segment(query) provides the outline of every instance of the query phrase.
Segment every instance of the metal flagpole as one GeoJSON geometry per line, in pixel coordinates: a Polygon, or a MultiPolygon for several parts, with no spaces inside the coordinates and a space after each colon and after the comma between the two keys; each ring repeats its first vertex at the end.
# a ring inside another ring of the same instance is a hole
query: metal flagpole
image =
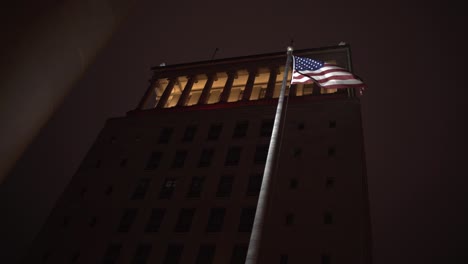
{"type": "Polygon", "coordinates": [[[267,204],[271,187],[275,156],[279,142],[279,130],[283,108],[283,104],[288,74],[291,62],[293,47],[287,47],[287,58],[284,75],[277,106],[269,147],[260,191],[257,204],[255,216],[250,238],[245,264],[257,264],[264,222],[267,209],[267,204]]]}

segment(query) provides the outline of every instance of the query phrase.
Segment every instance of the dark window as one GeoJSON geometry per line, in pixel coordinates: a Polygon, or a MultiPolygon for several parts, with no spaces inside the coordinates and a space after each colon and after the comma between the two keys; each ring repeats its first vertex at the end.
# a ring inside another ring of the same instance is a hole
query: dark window
{"type": "Polygon", "coordinates": [[[133,259],[132,264],[146,264],[147,262],[147,260],[151,252],[152,245],[148,243],[144,243],[146,244],[139,244],[137,248],[133,259]]]}
{"type": "Polygon", "coordinates": [[[71,220],[69,216],[64,216],[62,224],[63,227],[68,227],[71,220]]]}
{"type": "Polygon", "coordinates": [[[74,251],[76,252],[72,255],[71,259],[71,263],[76,263],[78,260],[80,256],[80,252],[78,251],[74,251]]]}
{"type": "Polygon", "coordinates": [[[182,208],[180,212],[178,218],[174,231],[177,232],[187,232],[189,231],[191,227],[192,221],[195,211],[195,209],[191,208],[182,208]]]}
{"type": "Polygon", "coordinates": [[[149,220],[145,229],[145,232],[158,232],[164,217],[166,210],[162,208],[153,208],[151,212],[151,214],[149,220]]]}
{"type": "Polygon", "coordinates": [[[116,142],[116,137],[114,136],[113,135],[110,139],[110,143],[112,144],[116,142]]]}
{"type": "Polygon", "coordinates": [[[289,185],[290,189],[296,189],[298,185],[298,183],[297,179],[290,179],[290,181],[289,185]]]}
{"type": "Polygon", "coordinates": [[[160,199],[169,199],[171,198],[173,193],[176,186],[176,179],[169,178],[164,180],[159,196],[160,199]]]}
{"type": "Polygon", "coordinates": [[[126,159],[122,159],[120,163],[120,167],[126,167],[128,159],[124,158],[126,159]]]}
{"type": "Polygon", "coordinates": [[[256,196],[259,194],[262,182],[262,179],[263,175],[259,173],[257,174],[252,174],[249,178],[249,180],[247,190],[247,196],[256,196]]]}
{"type": "Polygon", "coordinates": [[[170,244],[167,249],[166,254],[163,261],[163,264],[179,264],[180,260],[183,250],[183,245],[177,244],[170,244]]]}
{"type": "Polygon", "coordinates": [[[280,264],[287,264],[288,262],[288,255],[282,254],[280,257],[280,264]]]}
{"type": "Polygon", "coordinates": [[[333,216],[331,212],[325,212],[324,215],[324,224],[333,224],[333,216]]]}
{"type": "Polygon", "coordinates": [[[214,124],[211,124],[208,134],[207,140],[217,140],[219,137],[221,133],[223,125],[221,124],[223,123],[218,123],[214,124]]]}
{"type": "Polygon", "coordinates": [[[261,124],[260,132],[260,136],[263,137],[270,137],[272,132],[274,121],[273,119],[268,119],[270,120],[263,120],[261,124]]]}
{"type": "Polygon", "coordinates": [[[179,150],[178,152],[177,150],[172,164],[173,169],[174,168],[180,168],[184,166],[184,163],[187,155],[187,151],[183,150],[179,150]]]}
{"type": "Polygon", "coordinates": [[[103,264],[112,264],[116,263],[119,257],[122,245],[119,243],[111,243],[108,247],[104,255],[103,262],[103,264]]]}
{"type": "Polygon", "coordinates": [[[299,130],[303,130],[305,128],[305,124],[301,122],[302,123],[298,123],[297,128],[299,130]]]}
{"type": "Polygon", "coordinates": [[[200,246],[197,257],[195,263],[196,264],[209,264],[213,263],[213,260],[215,252],[216,247],[212,244],[205,244],[200,246]]]}
{"type": "Polygon", "coordinates": [[[267,145],[258,145],[256,148],[256,150],[254,158],[254,163],[257,164],[265,164],[267,157],[269,146],[267,145]]]}
{"type": "Polygon", "coordinates": [[[228,166],[234,166],[238,165],[240,158],[241,152],[241,148],[239,147],[230,147],[228,150],[227,157],[226,155],[225,165],[228,166]]]}
{"type": "Polygon", "coordinates": [[[219,197],[229,197],[231,193],[232,190],[233,178],[234,180],[233,176],[229,175],[224,175],[226,176],[222,176],[219,181],[216,196],[219,197]]]}
{"type": "Polygon", "coordinates": [[[47,263],[47,262],[50,258],[52,254],[53,253],[49,250],[45,252],[42,258],[42,263],[47,263]]]}
{"type": "Polygon", "coordinates": [[[150,183],[150,179],[140,179],[131,197],[132,200],[141,199],[143,199],[144,198],[150,183]]]}
{"type": "Polygon", "coordinates": [[[137,215],[137,209],[135,208],[128,208],[130,209],[125,209],[120,222],[118,229],[119,232],[127,232],[130,230],[131,226],[135,220],[137,215]]]}
{"type": "Polygon", "coordinates": [[[321,264],[331,264],[331,256],[327,254],[322,254],[321,257],[321,264]]]}
{"type": "Polygon", "coordinates": [[[328,150],[328,156],[333,157],[331,156],[335,156],[336,152],[335,147],[329,147],[328,150]]]}
{"type": "Polygon", "coordinates": [[[101,167],[102,161],[101,160],[97,160],[95,166],[95,168],[100,168],[101,167]]]}
{"type": "Polygon", "coordinates": [[[173,128],[169,127],[167,127],[162,129],[159,138],[158,143],[167,143],[169,142],[171,137],[173,133],[173,128]]]}
{"type": "Polygon", "coordinates": [[[240,219],[240,221],[238,229],[239,232],[250,232],[254,221],[256,208],[255,207],[251,207],[249,208],[243,208],[241,212],[240,219]]]}
{"type": "Polygon", "coordinates": [[[94,216],[90,219],[89,224],[90,225],[88,226],[93,227],[96,225],[97,221],[97,218],[98,217],[94,216]]]}
{"type": "Polygon", "coordinates": [[[336,128],[336,121],[335,120],[331,120],[330,122],[329,120],[329,128],[336,128]]]}
{"type": "Polygon", "coordinates": [[[326,180],[325,186],[327,189],[331,189],[334,185],[335,181],[335,178],[333,177],[327,177],[326,180]]]}
{"type": "Polygon", "coordinates": [[[201,167],[206,167],[211,165],[212,158],[214,154],[214,149],[210,148],[211,149],[203,149],[201,155],[198,166],[201,167]]]}
{"type": "Polygon", "coordinates": [[[297,158],[301,156],[302,152],[302,149],[300,148],[295,148],[293,151],[293,156],[297,158]]]}
{"type": "Polygon", "coordinates": [[[187,197],[192,198],[200,197],[201,193],[203,189],[203,186],[205,179],[204,177],[193,177],[191,181],[189,189],[187,195],[187,197]]]}
{"type": "Polygon", "coordinates": [[[105,191],[105,195],[110,195],[113,191],[113,186],[109,185],[106,189],[105,191]]]}
{"type": "Polygon", "coordinates": [[[160,152],[152,152],[150,157],[147,162],[146,167],[147,170],[151,170],[155,169],[159,167],[160,161],[162,157],[162,153],[160,152]]]}
{"type": "Polygon", "coordinates": [[[87,192],[87,188],[83,187],[80,192],[80,196],[83,197],[85,196],[87,192]]]}
{"type": "Polygon", "coordinates": [[[248,121],[240,121],[238,122],[237,122],[234,129],[233,138],[240,138],[245,137],[247,132],[248,126],[248,121]]]}
{"type": "Polygon", "coordinates": [[[290,226],[294,224],[294,214],[290,213],[288,213],[285,218],[285,225],[290,226]]]}
{"type": "Polygon", "coordinates": [[[224,208],[212,208],[210,211],[208,222],[206,229],[207,232],[219,232],[222,230],[226,209],[224,208]]]}
{"type": "Polygon", "coordinates": [[[235,245],[233,251],[230,264],[243,264],[245,263],[248,247],[247,245],[235,245]]]}
{"type": "Polygon", "coordinates": [[[197,127],[195,125],[191,125],[191,126],[186,127],[182,141],[187,142],[193,141],[194,138],[196,133],[197,127]]]}

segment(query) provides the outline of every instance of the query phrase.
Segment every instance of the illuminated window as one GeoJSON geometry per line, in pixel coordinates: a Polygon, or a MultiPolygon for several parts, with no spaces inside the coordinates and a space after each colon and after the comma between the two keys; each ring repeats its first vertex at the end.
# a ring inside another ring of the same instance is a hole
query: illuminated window
{"type": "Polygon", "coordinates": [[[226,209],[224,208],[212,208],[210,211],[208,222],[206,229],[207,232],[219,232],[222,230],[226,209]]]}
{"type": "Polygon", "coordinates": [[[195,209],[191,208],[182,208],[180,212],[178,218],[174,231],[177,232],[187,232],[189,231],[191,227],[192,221],[195,211],[195,209]]]}
{"type": "Polygon", "coordinates": [[[204,244],[200,246],[195,263],[196,264],[212,264],[216,248],[214,244],[204,244]]]}
{"type": "Polygon", "coordinates": [[[162,208],[153,208],[151,212],[151,214],[149,220],[145,229],[145,232],[158,232],[162,222],[165,215],[166,210],[162,208]]]}
{"type": "Polygon", "coordinates": [[[136,218],[138,210],[135,208],[127,208],[129,209],[125,209],[121,218],[120,223],[118,229],[119,232],[128,232],[136,218]]]}
{"type": "Polygon", "coordinates": [[[147,260],[151,252],[152,245],[148,243],[139,244],[135,252],[135,254],[132,262],[130,263],[135,264],[146,264],[147,262],[147,260]]]}

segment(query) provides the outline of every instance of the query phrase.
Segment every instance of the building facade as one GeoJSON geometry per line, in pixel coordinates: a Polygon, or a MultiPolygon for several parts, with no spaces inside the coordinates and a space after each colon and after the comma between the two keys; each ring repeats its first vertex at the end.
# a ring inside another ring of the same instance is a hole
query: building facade
{"type": "MultiPolygon", "coordinates": [[[[154,75],[146,92],[136,108],[123,117],[109,119],[66,189],[34,242],[24,263],[152,263],[177,264],[244,263],[256,210],[286,58],[285,52],[152,68],[154,75]]],[[[317,263],[321,264],[348,263],[371,263],[371,239],[364,149],[359,98],[352,89],[324,90],[312,84],[288,86],[280,132],[279,150],[276,156],[259,253],[258,263],[317,263]]],[[[351,70],[350,51],[348,45],[297,51],[294,55],[330,61],[351,70]]]]}

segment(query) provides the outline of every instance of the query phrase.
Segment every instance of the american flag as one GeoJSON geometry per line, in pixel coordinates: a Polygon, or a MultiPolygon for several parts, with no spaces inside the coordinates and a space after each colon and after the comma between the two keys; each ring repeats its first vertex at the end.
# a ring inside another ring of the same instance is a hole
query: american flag
{"type": "Polygon", "coordinates": [[[300,83],[311,83],[315,82],[323,88],[328,89],[353,88],[359,88],[361,93],[365,86],[365,85],[358,77],[344,69],[329,63],[302,57],[293,56],[293,72],[291,84],[300,83]]]}

